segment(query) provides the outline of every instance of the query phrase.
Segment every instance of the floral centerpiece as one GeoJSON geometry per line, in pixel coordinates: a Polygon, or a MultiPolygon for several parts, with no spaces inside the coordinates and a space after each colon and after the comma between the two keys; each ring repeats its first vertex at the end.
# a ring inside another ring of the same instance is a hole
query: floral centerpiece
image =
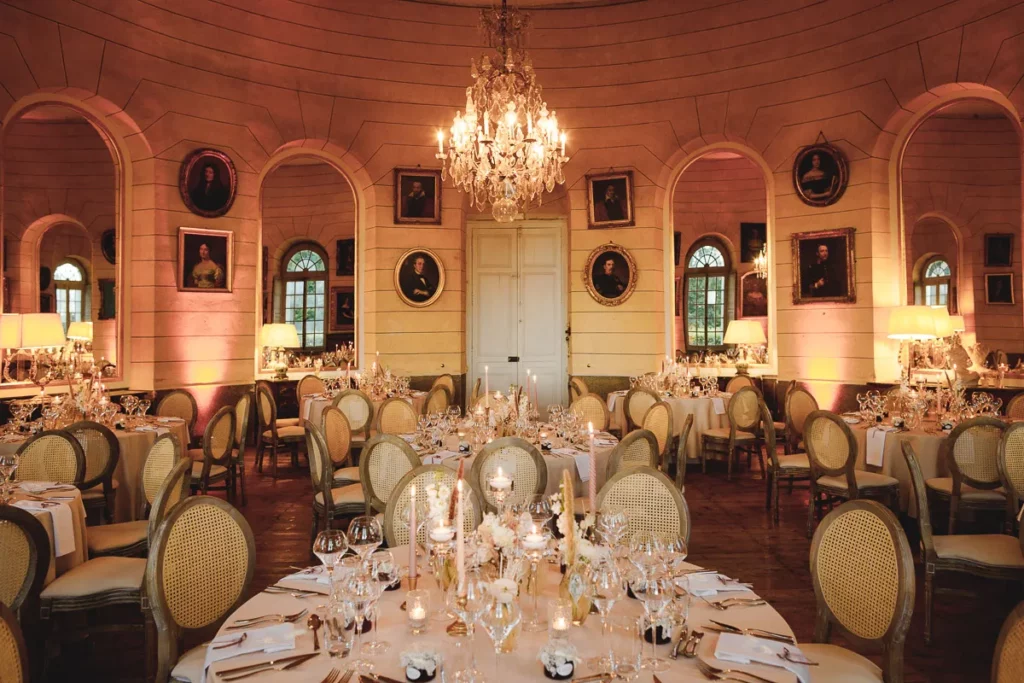
{"type": "Polygon", "coordinates": [[[580,625],[585,621],[590,611],[590,584],[589,579],[590,567],[602,557],[605,551],[590,540],[589,535],[594,523],[594,513],[589,513],[577,522],[575,518],[575,496],[572,476],[569,470],[564,470],[559,492],[551,496],[551,508],[556,517],[556,527],[561,537],[557,545],[566,569],[560,588],[560,595],[569,599],[573,607],[573,624],[580,625]]]}

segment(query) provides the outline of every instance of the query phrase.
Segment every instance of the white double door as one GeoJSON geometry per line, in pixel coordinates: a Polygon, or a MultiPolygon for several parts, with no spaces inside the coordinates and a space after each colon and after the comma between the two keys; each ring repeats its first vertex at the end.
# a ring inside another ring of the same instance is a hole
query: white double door
{"type": "Polygon", "coordinates": [[[512,383],[526,387],[528,373],[537,375],[537,391],[542,412],[550,405],[563,402],[566,397],[565,282],[564,276],[565,226],[562,221],[534,220],[505,225],[487,221],[470,221],[471,255],[470,387],[478,378],[489,383],[490,392],[501,391],[504,395],[512,383]]]}

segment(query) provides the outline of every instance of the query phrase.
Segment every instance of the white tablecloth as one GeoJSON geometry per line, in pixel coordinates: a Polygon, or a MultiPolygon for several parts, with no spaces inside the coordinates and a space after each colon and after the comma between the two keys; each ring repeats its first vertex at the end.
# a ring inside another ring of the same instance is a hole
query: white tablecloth
{"type": "MultiPolygon", "coordinates": [[[[689,461],[698,461],[700,454],[701,435],[708,430],[728,426],[728,419],[725,414],[724,407],[727,403],[727,398],[716,409],[716,400],[702,396],[701,398],[663,398],[671,406],[673,413],[673,430],[677,437],[680,433],[688,415],[694,415],[694,423],[689,435],[685,449],[689,461]]],[[[623,430],[626,425],[624,409],[626,391],[609,393],[609,400],[614,406],[610,413],[610,429],[623,430]]]]}
{"type": "MultiPolygon", "coordinates": [[[[79,490],[68,489],[34,494],[46,498],[74,497],[72,501],[54,501],[67,505],[71,513],[74,550],[61,556],[56,556],[53,517],[47,510],[27,510],[39,520],[46,531],[50,541],[50,565],[43,585],[47,585],[59,576],[88,560],[86,514],[79,490]]],[[[27,492],[18,487],[14,489],[14,500],[29,500],[27,492]]]]}
{"type": "MultiPolygon", "coordinates": [[[[327,407],[331,405],[333,398],[323,396],[312,396],[302,398],[300,408],[300,418],[308,420],[318,427],[322,425],[322,416],[327,407]]],[[[421,414],[427,393],[417,391],[403,398],[412,405],[417,415],[421,414]]],[[[378,414],[383,401],[372,401],[374,408],[374,430],[376,425],[378,414]]]]}
{"type": "Polygon", "coordinates": [[[913,517],[917,517],[917,508],[914,498],[910,476],[902,451],[902,442],[907,441],[911,442],[925,480],[932,478],[949,476],[947,469],[940,456],[940,447],[947,435],[935,429],[937,423],[929,422],[912,431],[886,433],[881,466],[869,466],[866,461],[867,453],[868,425],[864,423],[850,426],[858,445],[857,468],[881,473],[893,477],[898,480],[900,487],[900,509],[913,517]]]}

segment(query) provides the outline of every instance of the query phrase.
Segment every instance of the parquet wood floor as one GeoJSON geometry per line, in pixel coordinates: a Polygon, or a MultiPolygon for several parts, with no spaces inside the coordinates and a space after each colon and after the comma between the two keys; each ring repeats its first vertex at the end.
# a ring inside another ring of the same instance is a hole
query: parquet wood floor
{"type": "MultiPolygon", "coordinates": [[[[764,484],[756,470],[726,481],[723,470],[703,475],[696,471],[688,472],[686,496],[693,519],[691,560],[750,582],[788,620],[800,640],[811,640],[814,627],[815,602],[809,571],[809,540],[805,537],[806,491],[799,488],[789,495],[783,488],[780,525],[773,527],[764,508],[764,484]]],[[[971,592],[937,596],[932,646],[923,643],[923,582],[919,565],[918,595],[914,619],[905,652],[905,681],[943,683],[988,681],[992,652],[1002,621],[1020,598],[1020,590],[1015,586],[966,578],[940,579],[939,585],[971,592]]],[[[250,454],[247,477],[249,500],[243,511],[255,533],[257,553],[255,575],[251,588],[253,593],[289,572],[289,566],[310,564],[311,484],[306,470],[293,470],[282,456],[279,480],[254,473],[250,454]]],[[[50,680],[141,681],[141,639],[135,632],[122,636],[94,636],[89,644],[68,648],[52,669],[50,680]]]]}

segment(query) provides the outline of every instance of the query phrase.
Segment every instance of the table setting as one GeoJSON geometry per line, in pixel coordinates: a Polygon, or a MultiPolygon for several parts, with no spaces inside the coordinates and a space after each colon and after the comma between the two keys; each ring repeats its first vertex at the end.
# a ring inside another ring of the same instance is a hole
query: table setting
{"type": "MultiPolygon", "coordinates": [[[[417,414],[421,414],[428,392],[410,389],[410,378],[393,372],[378,360],[373,362],[369,371],[354,377],[356,387],[370,398],[376,415],[384,401],[393,397],[399,397],[411,404],[417,414]]],[[[300,417],[317,425],[321,425],[323,413],[337,395],[351,386],[350,376],[346,374],[344,378],[324,378],[325,391],[300,397],[300,417]]]]}

